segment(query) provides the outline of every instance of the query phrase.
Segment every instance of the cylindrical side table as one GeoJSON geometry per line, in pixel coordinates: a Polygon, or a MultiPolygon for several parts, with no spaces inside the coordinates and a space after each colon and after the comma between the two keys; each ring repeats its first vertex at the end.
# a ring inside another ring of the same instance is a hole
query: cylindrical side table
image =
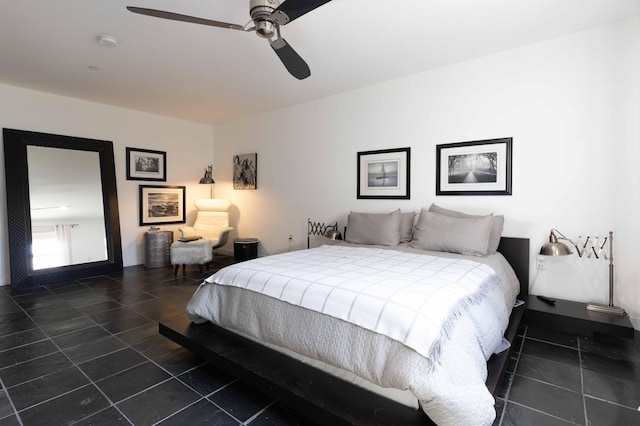
{"type": "Polygon", "coordinates": [[[234,241],[234,260],[238,262],[257,258],[258,238],[235,238],[234,241]]]}
{"type": "Polygon", "coordinates": [[[173,231],[149,231],[144,234],[145,252],[144,266],[147,268],[153,268],[162,267],[170,265],[170,247],[173,241],[173,231]]]}

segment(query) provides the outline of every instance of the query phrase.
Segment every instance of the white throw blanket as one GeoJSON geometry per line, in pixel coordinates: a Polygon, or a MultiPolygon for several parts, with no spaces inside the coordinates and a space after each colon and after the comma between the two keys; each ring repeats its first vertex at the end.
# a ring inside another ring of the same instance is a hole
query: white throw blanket
{"type": "Polygon", "coordinates": [[[371,248],[336,246],[324,246],[315,249],[265,257],[249,262],[239,263],[223,269],[208,278],[206,282],[243,288],[346,321],[400,342],[435,362],[439,362],[443,341],[449,333],[455,321],[470,305],[478,303],[497,285],[498,279],[494,271],[486,265],[465,259],[435,257],[428,255],[371,248]]]}

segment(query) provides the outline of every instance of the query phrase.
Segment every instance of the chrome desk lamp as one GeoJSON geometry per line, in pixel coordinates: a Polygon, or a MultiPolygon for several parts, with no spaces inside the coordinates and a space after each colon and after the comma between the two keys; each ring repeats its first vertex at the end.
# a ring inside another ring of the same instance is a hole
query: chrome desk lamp
{"type": "Polygon", "coordinates": [[[601,242],[599,237],[592,238],[588,236],[582,245],[582,237],[579,237],[577,242],[572,241],[556,229],[551,229],[549,237],[549,242],[542,246],[539,254],[546,256],[561,256],[573,254],[571,249],[565,244],[558,240],[564,240],[569,241],[576,249],[581,258],[586,252],[586,257],[589,258],[593,255],[597,260],[601,257],[609,261],[609,301],[608,305],[598,304],[593,303],[587,305],[587,309],[593,311],[622,316],[626,313],[622,308],[615,306],[613,302],[614,292],[614,274],[613,251],[613,232],[609,231],[609,236],[604,238],[601,242]],[[604,247],[609,241],[609,253],[603,252],[604,247]]]}

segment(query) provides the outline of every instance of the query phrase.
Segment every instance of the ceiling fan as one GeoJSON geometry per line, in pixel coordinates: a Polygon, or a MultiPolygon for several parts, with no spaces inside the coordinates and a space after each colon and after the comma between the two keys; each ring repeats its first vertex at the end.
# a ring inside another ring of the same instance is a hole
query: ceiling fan
{"type": "Polygon", "coordinates": [[[254,26],[248,27],[250,23],[243,25],[234,24],[152,9],[128,6],[127,9],[132,12],[149,16],[166,19],[249,32],[255,31],[258,36],[269,40],[270,45],[290,73],[295,77],[301,80],[310,76],[310,70],[307,64],[287,42],[280,34],[280,26],[285,25],[332,0],[250,0],[250,15],[254,26]]]}

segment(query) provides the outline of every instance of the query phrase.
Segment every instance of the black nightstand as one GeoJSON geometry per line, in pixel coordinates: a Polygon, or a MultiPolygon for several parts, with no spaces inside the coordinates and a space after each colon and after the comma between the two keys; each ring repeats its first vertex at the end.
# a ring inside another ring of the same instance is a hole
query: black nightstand
{"type": "Polygon", "coordinates": [[[259,241],[258,238],[235,238],[234,241],[234,260],[238,262],[257,258],[258,244],[259,241]]]}
{"type": "Polygon", "coordinates": [[[554,330],[559,332],[584,336],[604,335],[628,338],[634,339],[634,329],[627,314],[620,316],[587,310],[585,303],[557,299],[554,305],[547,304],[533,295],[529,295],[526,301],[525,308],[524,321],[527,325],[554,330]]]}

